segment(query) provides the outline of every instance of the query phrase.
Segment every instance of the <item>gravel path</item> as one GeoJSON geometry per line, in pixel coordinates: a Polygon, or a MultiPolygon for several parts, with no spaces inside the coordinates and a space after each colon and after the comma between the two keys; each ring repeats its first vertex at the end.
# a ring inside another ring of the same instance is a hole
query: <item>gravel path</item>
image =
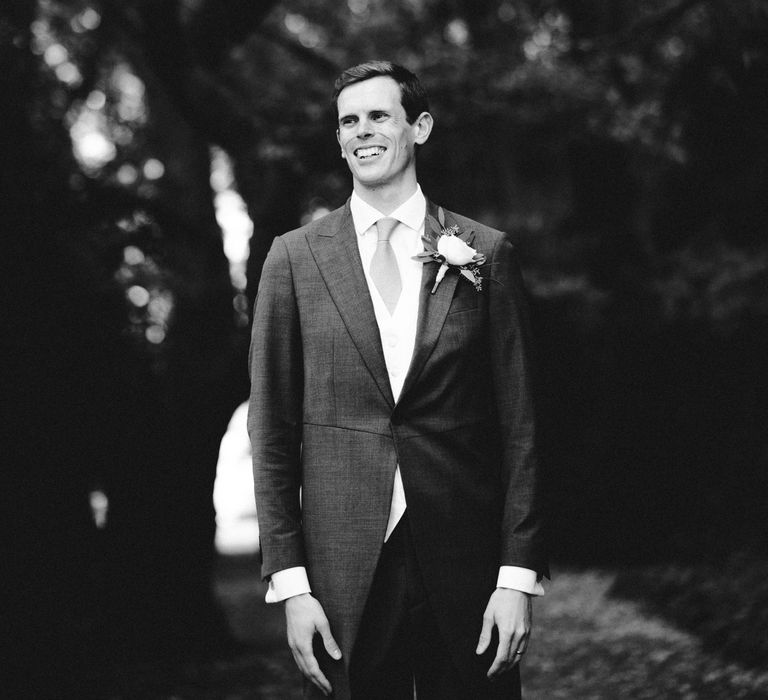
{"type": "MultiPolygon", "coordinates": [[[[719,700],[768,698],[768,672],[758,674],[704,653],[696,639],[640,612],[634,604],[606,596],[614,579],[614,573],[592,569],[584,571],[555,571],[546,596],[534,602],[534,636],[522,667],[524,700],[545,700],[706,699],[719,700]]],[[[112,699],[193,700],[300,700],[301,684],[285,642],[281,606],[268,606],[263,602],[264,588],[255,575],[255,563],[228,563],[221,568],[216,589],[235,634],[245,645],[241,651],[217,662],[174,669],[172,674],[157,669],[125,693],[112,694],[112,699]]]]}

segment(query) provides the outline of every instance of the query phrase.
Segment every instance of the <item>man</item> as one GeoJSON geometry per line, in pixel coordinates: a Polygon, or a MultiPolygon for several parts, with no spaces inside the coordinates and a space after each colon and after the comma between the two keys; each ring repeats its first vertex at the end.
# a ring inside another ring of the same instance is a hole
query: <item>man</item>
{"type": "Polygon", "coordinates": [[[305,697],[413,699],[519,698],[518,661],[526,651],[531,621],[530,596],[542,592],[539,580],[546,571],[537,485],[526,323],[522,287],[514,249],[501,233],[426,202],[416,180],[416,148],[427,141],[433,124],[424,91],[413,73],[387,62],[369,62],[346,70],[336,82],[337,139],[353,178],[353,194],[345,206],[297,230],[276,238],[263,269],[254,315],[251,357],[252,392],[249,415],[264,578],[270,579],[268,601],[284,600],[289,644],[306,681],[305,697]]]}

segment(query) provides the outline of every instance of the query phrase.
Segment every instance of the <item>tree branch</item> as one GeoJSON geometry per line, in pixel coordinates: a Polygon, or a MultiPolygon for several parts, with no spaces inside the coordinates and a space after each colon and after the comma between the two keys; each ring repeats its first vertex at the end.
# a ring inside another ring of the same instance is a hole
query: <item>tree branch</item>
{"type": "Polygon", "coordinates": [[[254,30],[254,34],[274,44],[286,49],[290,53],[301,60],[309,64],[330,76],[334,77],[340,73],[343,68],[334,61],[315,50],[307,47],[273,28],[269,28],[264,25],[261,25],[254,30]]]}

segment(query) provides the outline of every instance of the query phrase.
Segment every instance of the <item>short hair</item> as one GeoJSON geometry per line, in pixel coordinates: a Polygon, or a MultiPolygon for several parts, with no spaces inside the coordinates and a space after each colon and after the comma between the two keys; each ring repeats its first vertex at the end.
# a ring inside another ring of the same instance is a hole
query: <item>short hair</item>
{"type": "Polygon", "coordinates": [[[342,72],[334,84],[333,102],[336,107],[338,98],[342,90],[351,85],[376,77],[390,77],[396,81],[400,88],[401,96],[401,103],[405,111],[408,123],[413,123],[421,113],[429,111],[429,105],[426,93],[416,75],[407,69],[389,61],[369,61],[351,67],[342,72]]]}

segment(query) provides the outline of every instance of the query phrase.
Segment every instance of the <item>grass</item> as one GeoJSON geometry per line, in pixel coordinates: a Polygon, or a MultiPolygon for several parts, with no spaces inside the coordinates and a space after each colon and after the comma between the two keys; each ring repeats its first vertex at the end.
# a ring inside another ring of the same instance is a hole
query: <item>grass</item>
{"type": "Polygon", "coordinates": [[[705,649],[719,654],[725,658],[756,669],[768,669],[768,557],[757,553],[739,552],[718,561],[698,564],[682,564],[676,563],[630,569],[618,575],[611,594],[640,602],[644,611],[659,615],[671,621],[677,626],[694,634],[701,640],[705,649]]]}

